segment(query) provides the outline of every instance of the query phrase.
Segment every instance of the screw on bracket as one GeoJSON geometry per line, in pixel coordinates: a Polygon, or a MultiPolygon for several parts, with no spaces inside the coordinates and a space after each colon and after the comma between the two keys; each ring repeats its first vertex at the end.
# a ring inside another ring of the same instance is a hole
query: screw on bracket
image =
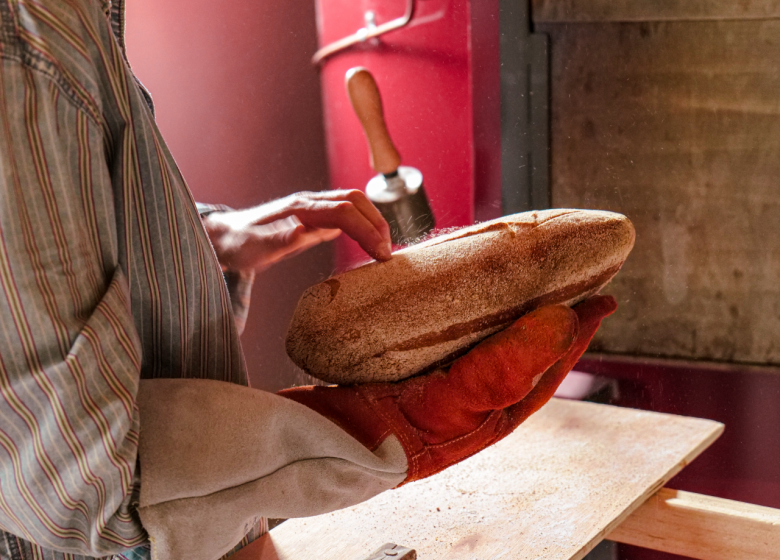
{"type": "Polygon", "coordinates": [[[417,560],[417,555],[415,550],[399,545],[392,543],[386,543],[363,560],[417,560]]]}

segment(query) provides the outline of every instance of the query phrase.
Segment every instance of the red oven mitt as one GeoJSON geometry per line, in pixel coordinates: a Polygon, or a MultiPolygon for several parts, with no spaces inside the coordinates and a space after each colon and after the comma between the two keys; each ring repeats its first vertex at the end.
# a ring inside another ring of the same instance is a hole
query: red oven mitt
{"type": "Polygon", "coordinates": [[[486,339],[452,364],[448,371],[441,370],[395,383],[374,383],[355,386],[301,387],[280,391],[279,395],[299,402],[328,418],[373,451],[391,434],[397,437],[408,458],[408,473],[404,483],[428,477],[478,452],[505,437],[550,399],[558,386],[586,349],[602,320],[618,307],[612,296],[594,296],[571,309],[562,305],[550,305],[523,316],[508,328],[486,339]]]}

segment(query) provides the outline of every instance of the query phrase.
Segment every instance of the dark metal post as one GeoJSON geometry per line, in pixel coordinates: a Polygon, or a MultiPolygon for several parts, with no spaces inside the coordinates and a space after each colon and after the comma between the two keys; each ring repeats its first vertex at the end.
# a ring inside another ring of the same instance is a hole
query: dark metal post
{"type": "Polygon", "coordinates": [[[501,74],[501,141],[502,205],[504,215],[535,209],[549,208],[551,204],[549,177],[550,126],[549,109],[549,37],[544,34],[531,32],[530,13],[530,2],[526,0],[499,0],[499,19],[501,74]]]}

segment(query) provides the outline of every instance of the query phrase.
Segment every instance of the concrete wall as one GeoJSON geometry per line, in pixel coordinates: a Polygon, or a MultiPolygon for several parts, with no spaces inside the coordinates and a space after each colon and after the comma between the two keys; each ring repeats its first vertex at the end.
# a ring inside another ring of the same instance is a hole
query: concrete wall
{"type": "Polygon", "coordinates": [[[626,21],[642,17],[653,18],[653,12],[635,15],[636,2],[564,2],[568,10],[552,10],[554,3],[537,0],[538,29],[550,34],[552,42],[552,166],[554,205],[610,209],[627,214],[637,226],[637,245],[625,268],[608,289],[620,299],[620,310],[602,327],[592,348],[611,353],[765,364],[780,364],[780,101],[780,19],[764,19],[764,8],[779,11],[775,2],[755,2],[762,10],[733,20],[733,2],[698,2],[697,13],[689,13],[692,3],[668,0],[657,14],[666,21],[626,21]]]}
{"type": "MultiPolygon", "coordinates": [[[[317,47],[314,3],[310,0],[223,3],[209,0],[128,0],[127,5],[127,40],[130,63],[142,82],[150,89],[156,104],[157,121],[197,200],[205,202],[220,202],[241,208],[301,190],[325,189],[327,179],[318,75],[308,61],[317,47]]],[[[321,248],[282,264],[258,276],[253,294],[252,310],[243,340],[253,386],[271,390],[306,381],[306,377],[293,366],[284,352],[283,341],[290,315],[301,291],[329,274],[333,257],[329,248],[321,248]]]]}

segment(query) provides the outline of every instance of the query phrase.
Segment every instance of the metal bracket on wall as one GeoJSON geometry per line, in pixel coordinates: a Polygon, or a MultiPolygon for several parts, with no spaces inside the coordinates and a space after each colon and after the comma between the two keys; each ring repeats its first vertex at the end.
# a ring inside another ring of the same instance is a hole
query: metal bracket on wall
{"type": "Polygon", "coordinates": [[[549,37],[545,34],[531,32],[530,1],[499,0],[499,18],[501,77],[501,157],[502,209],[504,214],[551,207],[550,169],[549,37]]]}
{"type": "Polygon", "coordinates": [[[373,11],[367,11],[364,15],[366,26],[357,30],[357,32],[325,46],[319,49],[312,58],[312,64],[317,65],[326,58],[373,38],[377,38],[389,32],[400,29],[408,25],[411,21],[414,15],[415,9],[415,0],[407,0],[405,13],[400,17],[379,25],[376,24],[375,15],[373,11]]]}

